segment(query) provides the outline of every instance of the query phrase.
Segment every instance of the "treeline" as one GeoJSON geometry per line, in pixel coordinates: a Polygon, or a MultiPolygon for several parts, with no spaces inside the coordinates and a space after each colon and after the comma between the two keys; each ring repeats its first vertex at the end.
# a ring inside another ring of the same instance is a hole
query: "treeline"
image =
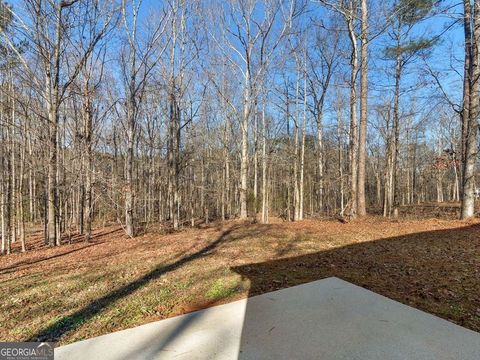
{"type": "Polygon", "coordinates": [[[462,201],[462,218],[474,216],[478,105],[478,4],[464,3],[465,62],[455,65],[463,69],[463,91],[449,89],[450,77],[434,67],[446,48],[441,40],[451,32],[459,33],[459,23],[450,9],[427,0],[400,0],[389,3],[360,0],[322,2],[263,0],[200,1],[170,0],[150,6],[139,1],[21,0],[12,5],[0,2],[0,199],[2,254],[11,252],[12,243],[19,241],[24,252],[28,230],[43,224],[45,243],[54,246],[78,232],[89,239],[96,225],[114,222],[122,225],[131,238],[153,222],[176,229],[218,219],[251,218],[267,223],[271,215],[298,221],[307,216],[339,216],[352,218],[370,213],[396,216],[401,205],[435,201],[462,201]],[[440,15],[445,19],[441,32],[427,32],[424,24],[440,15]]]}

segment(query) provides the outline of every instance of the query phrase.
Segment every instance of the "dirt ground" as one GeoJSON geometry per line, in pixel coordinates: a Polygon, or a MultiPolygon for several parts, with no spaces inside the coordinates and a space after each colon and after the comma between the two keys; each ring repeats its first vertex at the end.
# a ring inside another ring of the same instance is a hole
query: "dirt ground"
{"type": "Polygon", "coordinates": [[[64,344],[250,296],[331,276],[335,276],[476,331],[480,331],[480,219],[467,222],[438,219],[391,221],[376,216],[344,224],[334,220],[307,220],[295,223],[277,221],[267,225],[237,222],[214,223],[207,227],[183,230],[173,234],[164,234],[154,230],[134,239],[127,238],[120,228],[110,227],[97,230],[93,239],[88,243],[74,236],[70,243],[56,248],[46,248],[39,238],[29,240],[28,253],[0,257],[0,341],[49,340],[64,344]]]}

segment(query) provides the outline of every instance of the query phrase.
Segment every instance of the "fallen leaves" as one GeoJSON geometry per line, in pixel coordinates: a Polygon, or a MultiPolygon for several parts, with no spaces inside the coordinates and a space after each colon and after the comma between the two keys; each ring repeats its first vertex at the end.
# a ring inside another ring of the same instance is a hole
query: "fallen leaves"
{"type": "Polygon", "coordinates": [[[480,220],[466,222],[439,220],[405,221],[391,222],[377,216],[343,223],[333,220],[309,220],[293,223],[282,222],[277,219],[270,225],[237,222],[215,223],[201,229],[186,229],[173,234],[149,233],[137,239],[126,239],[120,228],[97,229],[91,244],[73,236],[72,244],[47,249],[39,238],[29,240],[29,252],[0,258],[0,281],[2,294],[0,304],[0,339],[25,340],[48,325],[88,306],[99,311],[93,318],[77,321],[75,329],[64,333],[51,334],[61,343],[98,335],[249,296],[331,276],[336,276],[379,293],[475,330],[480,331],[480,220]],[[141,286],[132,292],[114,299],[107,306],[100,308],[97,300],[141,279],[141,286]],[[212,284],[223,279],[240,279],[245,286],[218,288],[212,297],[212,284]],[[150,275],[155,269],[164,269],[171,264],[179,264],[166,274],[150,275]]]}

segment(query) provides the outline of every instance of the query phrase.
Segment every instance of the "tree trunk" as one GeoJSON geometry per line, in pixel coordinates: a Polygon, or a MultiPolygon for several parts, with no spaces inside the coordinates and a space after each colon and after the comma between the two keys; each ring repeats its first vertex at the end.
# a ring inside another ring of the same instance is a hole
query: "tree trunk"
{"type": "Polygon", "coordinates": [[[317,129],[317,147],[318,145],[317,154],[318,176],[318,209],[322,214],[324,205],[323,199],[324,195],[324,181],[323,150],[324,152],[323,145],[322,114],[323,116],[322,112],[319,112],[316,117],[317,129]]]}
{"type": "Polygon", "coordinates": [[[347,21],[349,36],[351,43],[351,54],[350,63],[351,67],[350,90],[350,123],[349,146],[350,174],[350,217],[354,218],[356,217],[357,203],[357,172],[358,168],[357,164],[358,146],[357,104],[357,98],[356,83],[358,68],[358,61],[357,38],[355,31],[355,0],[351,0],[349,6],[349,11],[350,13],[347,21]]]}
{"type": "MultiPolygon", "coordinates": [[[[393,140],[393,151],[392,156],[393,158],[392,171],[393,169],[392,180],[393,183],[391,191],[393,192],[393,208],[397,209],[399,205],[399,171],[398,167],[399,151],[400,144],[399,143],[400,130],[399,117],[399,107],[400,89],[401,73],[402,69],[401,65],[402,61],[400,51],[398,51],[396,59],[395,76],[395,90],[394,97],[393,120],[394,135],[393,140]]],[[[397,48],[401,47],[398,39],[397,48]]]]}
{"type": "Polygon", "coordinates": [[[465,141],[465,159],[463,171],[462,202],[461,216],[463,220],[474,216],[475,192],[475,178],[477,151],[477,138],[478,126],[479,104],[479,80],[480,76],[479,59],[479,52],[478,45],[480,41],[480,0],[474,0],[473,22],[470,19],[472,14],[469,0],[464,0],[465,22],[466,22],[465,29],[465,41],[466,55],[471,54],[468,69],[466,61],[465,70],[465,81],[469,82],[469,89],[468,94],[464,94],[464,109],[467,102],[468,104],[468,122],[463,124],[468,128],[464,129],[465,141]],[[473,23],[473,32],[467,31],[470,27],[473,23]]]}
{"type": "Polygon", "coordinates": [[[362,15],[361,26],[361,83],[360,98],[361,106],[359,140],[358,167],[357,212],[358,216],[366,216],[366,210],[365,189],[366,153],[367,120],[368,112],[367,106],[368,102],[368,13],[367,0],[361,0],[361,11],[362,15]]]}
{"type": "Polygon", "coordinates": [[[248,123],[250,115],[250,83],[249,74],[247,70],[247,73],[245,83],[244,107],[243,118],[241,124],[241,148],[240,171],[240,219],[244,220],[247,219],[247,187],[248,165],[248,123]]]}
{"type": "Polygon", "coordinates": [[[128,236],[133,237],[135,236],[134,209],[134,184],[133,180],[134,164],[134,144],[135,123],[133,111],[135,101],[132,97],[130,100],[127,129],[127,141],[126,174],[125,213],[126,232],[128,236]]]}
{"type": "Polygon", "coordinates": [[[84,158],[86,162],[84,166],[85,176],[85,212],[86,229],[85,233],[87,241],[90,239],[92,231],[93,211],[92,193],[93,173],[93,149],[92,144],[93,128],[92,123],[93,119],[92,108],[89,91],[88,84],[86,86],[86,102],[84,111],[85,113],[84,135],[85,143],[85,154],[84,158]]]}
{"type": "Polygon", "coordinates": [[[304,83],[304,92],[303,115],[302,138],[300,153],[300,173],[299,196],[299,217],[298,215],[299,220],[303,220],[304,216],[304,178],[305,156],[305,146],[306,136],[307,114],[307,87],[306,68],[306,64],[305,62],[304,83]]]}
{"type": "Polygon", "coordinates": [[[343,116],[342,112],[341,103],[337,108],[337,124],[338,158],[338,169],[339,183],[340,205],[340,209],[339,214],[342,218],[344,216],[344,212],[345,206],[344,201],[345,193],[344,189],[343,168],[344,166],[343,143],[342,139],[343,135],[343,116]]]}
{"type": "Polygon", "coordinates": [[[265,107],[265,99],[262,105],[263,106],[262,111],[262,223],[268,223],[268,209],[267,196],[268,192],[267,185],[267,154],[266,150],[267,134],[266,130],[265,107]]]}
{"type": "MultiPolygon", "coordinates": [[[[56,10],[57,14],[55,34],[56,32],[54,52],[54,57],[53,80],[50,70],[46,68],[46,86],[45,93],[47,101],[47,109],[49,125],[49,134],[48,178],[47,182],[48,186],[48,194],[47,239],[50,246],[59,244],[60,239],[57,239],[57,225],[58,199],[57,176],[58,155],[57,151],[58,143],[57,139],[59,115],[59,89],[60,67],[60,49],[62,29],[61,25],[62,21],[62,5],[58,4],[56,10]]],[[[46,65],[50,68],[50,63],[46,65]]]]}
{"type": "Polygon", "coordinates": [[[255,97],[253,108],[253,118],[254,122],[253,127],[253,144],[254,148],[253,163],[254,172],[253,177],[254,184],[253,185],[253,210],[255,221],[257,221],[258,205],[257,207],[258,191],[258,127],[257,104],[257,100],[255,97]]]}

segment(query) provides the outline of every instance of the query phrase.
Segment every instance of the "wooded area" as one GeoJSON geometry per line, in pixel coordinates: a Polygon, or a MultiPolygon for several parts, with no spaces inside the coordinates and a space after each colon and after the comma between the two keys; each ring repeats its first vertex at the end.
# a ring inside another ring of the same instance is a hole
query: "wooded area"
{"type": "Polygon", "coordinates": [[[88,241],[95,225],[117,223],[133,238],[151,224],[160,223],[174,230],[219,219],[251,218],[266,224],[272,215],[291,221],[317,216],[338,216],[346,220],[371,213],[395,218],[401,206],[435,202],[461,202],[461,219],[475,217],[479,110],[479,88],[480,0],[464,0],[463,5],[427,0],[394,0],[385,2],[361,0],[228,0],[168,0],[161,2],[134,0],[22,0],[0,3],[0,205],[2,254],[9,254],[13,243],[19,241],[24,252],[29,229],[42,224],[45,243],[56,247],[74,234],[83,234],[88,241]]]}

